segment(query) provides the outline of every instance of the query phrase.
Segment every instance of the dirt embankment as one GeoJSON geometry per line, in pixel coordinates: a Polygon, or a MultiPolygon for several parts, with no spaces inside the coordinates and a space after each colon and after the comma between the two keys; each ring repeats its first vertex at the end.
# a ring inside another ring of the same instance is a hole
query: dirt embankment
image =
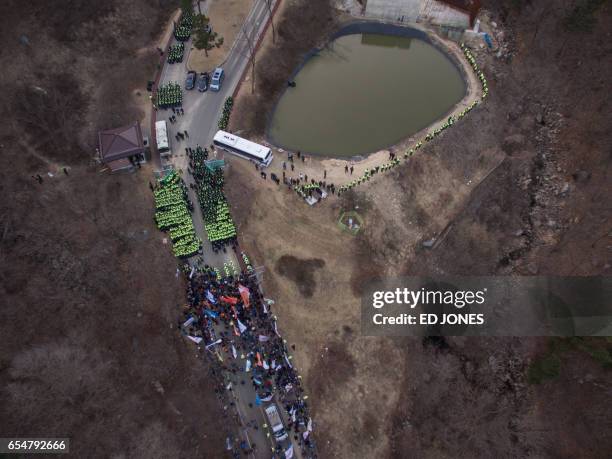
{"type": "Polygon", "coordinates": [[[243,84],[242,95],[233,111],[230,128],[233,131],[239,130],[248,136],[262,136],[265,132],[268,116],[287,84],[288,79],[308,51],[315,47],[320,46],[330,32],[338,26],[339,20],[336,10],[332,7],[329,0],[297,0],[283,5],[275,16],[275,43],[270,43],[272,31],[269,27],[267,40],[257,54],[255,84],[255,92],[251,93],[249,84],[243,84]]]}
{"type": "MultiPolygon", "coordinates": [[[[503,53],[476,51],[491,91],[486,103],[426,147],[408,163],[359,187],[356,191],[312,209],[285,187],[260,179],[252,166],[232,159],[227,188],[245,248],[256,264],[264,264],[266,291],[276,302],[281,328],[296,345],[296,360],[314,405],[315,431],[322,454],[328,457],[456,457],[527,456],[604,457],[612,446],[606,413],[612,408],[605,395],[611,376],[596,360],[578,351],[563,355],[559,378],[530,386],[525,376],[534,355],[546,349],[545,339],[450,339],[438,342],[365,338],[359,335],[359,295],[365,282],[377,276],[405,274],[594,275],[610,273],[609,237],[611,210],[603,197],[610,194],[611,109],[605,76],[610,73],[608,26],[612,17],[609,2],[600,8],[590,30],[576,31],[565,26],[573,8],[562,2],[541,4],[511,1],[488,6],[503,46],[503,53]],[[312,296],[302,295],[292,279],[275,268],[290,256],[298,260],[294,266],[311,259],[322,259],[321,268],[313,271],[312,296]],[[355,238],[335,225],[342,209],[357,209],[366,224],[355,238]],[[421,243],[434,237],[434,249],[426,249],[421,243]]],[[[247,120],[256,131],[257,122],[247,120]]],[[[299,161],[294,176],[301,171],[299,161]]]]}
{"type": "Polygon", "coordinates": [[[153,201],[147,184],[152,172],[144,168],[136,174],[108,176],[89,164],[95,150],[96,129],[116,127],[142,117],[134,91],[145,93],[146,80],[152,77],[158,56],[151,44],[174,7],[173,2],[97,2],[83,1],[4,2],[0,10],[2,50],[1,103],[11,114],[0,127],[0,150],[6,165],[0,172],[0,294],[4,300],[0,313],[0,430],[7,436],[69,436],[74,457],[183,457],[224,450],[225,432],[218,428],[219,420],[230,425],[217,401],[206,363],[194,357],[193,347],[185,343],[176,331],[176,318],[183,299],[183,287],[175,276],[176,262],[153,223],[153,201]],[[44,179],[41,185],[32,177],[38,173],[44,179]]]}

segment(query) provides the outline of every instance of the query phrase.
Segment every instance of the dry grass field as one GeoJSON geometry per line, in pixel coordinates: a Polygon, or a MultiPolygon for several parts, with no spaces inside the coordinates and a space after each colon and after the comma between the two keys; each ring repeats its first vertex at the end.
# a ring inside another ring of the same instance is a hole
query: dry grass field
{"type": "MultiPolygon", "coordinates": [[[[251,165],[233,158],[228,174],[230,199],[244,246],[257,264],[265,266],[265,290],[277,303],[278,320],[296,348],[296,362],[304,376],[315,409],[316,435],[324,457],[605,457],[612,446],[606,387],[611,381],[610,370],[577,349],[563,354],[559,378],[535,386],[525,378],[533,361],[547,350],[546,339],[490,338],[452,338],[436,343],[411,339],[364,338],[360,333],[360,295],[367,281],[390,275],[456,274],[461,275],[610,275],[610,208],[602,197],[610,194],[610,99],[605,97],[610,48],[606,33],[611,13],[608,3],[601,8],[591,30],[577,32],[564,26],[573,10],[560,2],[547,6],[518,2],[486,5],[491,18],[502,28],[511,57],[478,52],[492,92],[487,102],[401,167],[377,177],[352,192],[310,208],[285,186],[261,179],[251,165]],[[340,230],[336,223],[342,210],[358,208],[365,225],[356,237],[340,230]],[[422,241],[436,238],[434,249],[423,248],[422,241]]],[[[293,2],[279,19],[278,31],[291,29],[291,33],[265,48],[259,62],[255,96],[243,90],[235,105],[232,129],[252,135],[264,132],[266,118],[288,76],[307,49],[325,40],[328,29],[304,20],[300,29],[294,25],[307,3],[293,2]],[[278,56],[287,56],[278,72],[270,73],[265,63],[278,56]]],[[[280,153],[269,171],[280,175],[280,153]]],[[[610,352],[610,342],[598,341],[596,345],[610,352]]],[[[321,163],[314,159],[307,163],[308,172],[321,163]]],[[[293,177],[303,170],[299,160],[293,177]]],[[[322,169],[314,177],[322,179],[322,169]]]]}

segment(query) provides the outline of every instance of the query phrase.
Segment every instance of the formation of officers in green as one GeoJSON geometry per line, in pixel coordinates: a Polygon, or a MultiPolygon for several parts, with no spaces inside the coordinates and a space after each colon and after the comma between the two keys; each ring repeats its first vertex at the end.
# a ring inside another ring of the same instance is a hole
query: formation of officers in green
{"type": "Polygon", "coordinates": [[[157,94],[157,106],[161,108],[176,107],[182,105],[183,95],[181,86],[176,82],[169,82],[165,84],[158,87],[157,94]]]}
{"type": "Polygon", "coordinates": [[[183,61],[185,45],[182,41],[178,43],[170,46],[168,51],[167,60],[168,63],[171,64],[183,61]]]}
{"type": "MultiPolygon", "coordinates": [[[[481,83],[482,87],[482,95],[480,100],[475,100],[467,107],[457,114],[457,116],[449,116],[446,122],[426,135],[423,139],[416,143],[415,146],[404,153],[404,159],[408,159],[417,150],[423,146],[424,142],[428,142],[432,140],[445,130],[452,126],[459,120],[465,116],[483,100],[488,96],[488,87],[486,79],[483,73],[478,66],[475,58],[469,49],[462,43],[460,46],[465,56],[481,83]]],[[[392,154],[389,162],[383,164],[372,169],[366,169],[363,175],[338,188],[339,195],[370,179],[375,174],[381,172],[385,172],[400,164],[400,159],[396,157],[392,154]]]]}
{"type": "Polygon", "coordinates": [[[155,197],[155,220],[159,229],[168,233],[172,242],[173,251],[175,256],[181,258],[187,258],[201,252],[201,242],[195,233],[191,214],[193,207],[188,198],[186,185],[174,170],[165,177],[159,180],[156,187],[150,185],[155,197]]]}
{"type": "Polygon", "coordinates": [[[236,235],[236,228],[230,213],[230,209],[223,191],[224,178],[222,169],[211,170],[206,164],[208,156],[208,150],[198,145],[195,150],[188,147],[189,165],[188,172],[193,176],[195,184],[191,184],[195,189],[203,216],[205,230],[214,251],[224,250],[226,245],[233,245],[237,244],[236,235]]]}
{"type": "Polygon", "coordinates": [[[178,24],[179,25],[175,25],[174,34],[175,38],[179,41],[183,42],[188,40],[191,36],[193,24],[193,14],[188,11],[184,11],[178,24]]]}

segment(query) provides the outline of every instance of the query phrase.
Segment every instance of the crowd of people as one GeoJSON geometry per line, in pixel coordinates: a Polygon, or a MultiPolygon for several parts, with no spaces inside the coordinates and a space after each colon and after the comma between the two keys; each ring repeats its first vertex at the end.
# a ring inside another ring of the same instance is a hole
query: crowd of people
{"type": "Polygon", "coordinates": [[[179,63],[183,61],[185,46],[184,42],[180,42],[172,45],[168,48],[167,61],[170,64],[179,63]]]}
{"type": "Polygon", "coordinates": [[[190,38],[192,31],[194,17],[192,12],[184,10],[178,23],[179,24],[175,24],[174,31],[174,35],[177,40],[182,42],[186,41],[190,38]]]}
{"type": "Polygon", "coordinates": [[[156,187],[150,184],[155,198],[155,220],[159,229],[168,233],[172,243],[174,255],[180,258],[187,258],[201,252],[201,242],[195,233],[191,213],[194,207],[188,198],[186,186],[176,172],[172,171],[169,175],[158,181],[156,187]]]}
{"type": "Polygon", "coordinates": [[[161,108],[176,107],[182,105],[183,95],[182,89],[180,85],[176,82],[169,82],[159,86],[157,90],[157,107],[161,108]]]}
{"type": "MultiPolygon", "coordinates": [[[[191,272],[187,292],[188,303],[178,324],[179,329],[190,339],[205,346],[208,351],[217,356],[219,364],[226,373],[230,382],[226,389],[231,390],[232,385],[251,384],[255,393],[254,405],[265,405],[272,403],[285,410],[286,431],[302,449],[305,457],[315,457],[315,445],[311,437],[312,427],[308,403],[301,384],[301,380],[293,365],[289,347],[278,331],[275,317],[272,312],[273,301],[264,298],[259,289],[256,279],[248,269],[234,276],[220,277],[217,271],[207,265],[191,272]]],[[[275,449],[278,457],[284,457],[284,452],[290,445],[278,443],[275,449]]],[[[271,434],[269,426],[262,425],[267,437],[271,434]]],[[[248,259],[243,253],[243,260],[248,259]]]]}
{"type": "Polygon", "coordinates": [[[229,205],[223,192],[224,178],[222,169],[212,169],[205,164],[208,157],[208,149],[197,145],[195,149],[190,148],[186,149],[189,159],[188,171],[194,178],[194,185],[202,213],[207,234],[214,251],[225,251],[227,245],[237,246],[236,228],[229,210],[229,205]]]}
{"type": "Polygon", "coordinates": [[[222,114],[218,122],[218,127],[222,130],[226,130],[228,125],[233,106],[233,96],[228,96],[225,101],[223,109],[222,114]]]}
{"type": "MultiPolygon", "coordinates": [[[[289,190],[293,190],[299,195],[305,199],[316,196],[317,202],[321,200],[323,196],[325,196],[324,192],[328,194],[336,194],[336,184],[326,182],[327,174],[325,170],[323,174],[323,180],[316,180],[311,177],[309,181],[308,175],[298,171],[295,177],[287,175],[289,169],[295,174],[296,168],[293,153],[288,152],[287,161],[282,161],[282,178],[275,173],[270,173],[270,179],[278,185],[286,185],[289,190]]],[[[259,171],[262,179],[266,180],[268,174],[262,170],[260,171],[260,167],[258,163],[254,162],[255,168],[259,171]]],[[[296,157],[305,163],[305,155],[298,151],[296,157]]]]}

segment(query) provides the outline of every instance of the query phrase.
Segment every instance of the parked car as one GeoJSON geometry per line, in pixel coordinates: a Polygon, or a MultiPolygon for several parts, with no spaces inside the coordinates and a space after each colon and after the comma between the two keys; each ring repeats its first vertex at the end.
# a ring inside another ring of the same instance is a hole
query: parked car
{"type": "Polygon", "coordinates": [[[188,90],[192,90],[195,86],[197,75],[195,71],[189,71],[186,78],[185,83],[185,89],[188,90]]]}
{"type": "Polygon", "coordinates": [[[211,81],[210,88],[213,91],[219,91],[221,87],[224,77],[224,72],[222,68],[219,67],[214,70],[211,81]]]}
{"type": "Polygon", "coordinates": [[[209,76],[207,72],[204,72],[199,75],[197,83],[197,88],[199,92],[203,92],[207,91],[209,82],[209,76]]]}

